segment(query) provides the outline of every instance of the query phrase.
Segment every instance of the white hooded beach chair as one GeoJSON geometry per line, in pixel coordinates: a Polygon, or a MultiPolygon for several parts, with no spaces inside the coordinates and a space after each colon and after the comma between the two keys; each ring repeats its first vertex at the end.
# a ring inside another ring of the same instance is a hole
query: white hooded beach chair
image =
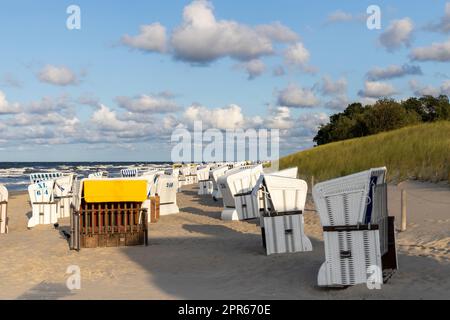
{"type": "Polygon", "coordinates": [[[108,173],[105,171],[98,171],[100,172],[93,173],[88,175],[88,179],[95,179],[106,178],[108,177],[108,173]]]}
{"type": "Polygon", "coordinates": [[[397,257],[395,241],[394,218],[388,216],[387,201],[386,168],[378,168],[317,184],[313,190],[313,196],[320,218],[324,232],[325,255],[326,259],[319,270],[318,279],[319,286],[347,286],[370,283],[379,285],[388,279],[397,268],[397,257]]]}
{"type": "Polygon", "coordinates": [[[137,169],[122,169],[121,172],[121,176],[125,178],[129,178],[138,177],[139,175],[139,170],[137,169]]]}
{"type": "MultiPolygon", "coordinates": [[[[260,199],[258,193],[263,192],[263,208],[260,221],[263,242],[267,255],[283,253],[303,252],[312,251],[312,246],[311,242],[304,232],[304,220],[303,215],[307,196],[308,186],[305,181],[287,176],[278,176],[274,174],[261,176],[253,192],[254,199],[260,199]]],[[[284,173],[288,176],[291,171],[288,171],[284,173]]]]}
{"type": "Polygon", "coordinates": [[[54,197],[57,204],[57,217],[58,219],[62,218],[66,218],[70,217],[70,213],[72,200],[73,196],[72,190],[75,179],[75,174],[70,174],[55,179],[54,190],[54,197]]]}
{"type": "Polygon", "coordinates": [[[251,219],[260,218],[260,211],[262,211],[264,207],[263,200],[263,181],[264,177],[273,175],[278,176],[285,177],[296,178],[298,173],[298,168],[297,167],[293,168],[287,169],[281,171],[270,173],[266,173],[260,176],[253,190],[235,195],[236,210],[238,214],[239,220],[247,220],[251,219]]]}
{"type": "Polygon", "coordinates": [[[62,176],[64,175],[60,172],[48,172],[46,173],[36,173],[30,174],[30,180],[31,184],[35,184],[40,182],[49,180],[53,180],[62,176]]]}
{"type": "Polygon", "coordinates": [[[161,175],[157,177],[155,192],[154,195],[160,196],[160,216],[175,214],[179,213],[179,208],[177,204],[177,180],[175,177],[168,175],[161,175]]]}
{"type": "Polygon", "coordinates": [[[198,168],[197,169],[197,176],[199,187],[198,195],[208,195],[212,194],[213,184],[211,180],[210,179],[210,167],[211,166],[207,165],[206,166],[202,166],[198,168]]]}
{"type": "Polygon", "coordinates": [[[57,203],[54,198],[54,190],[55,180],[44,181],[30,185],[28,188],[29,195],[32,208],[32,214],[28,222],[28,228],[32,228],[37,225],[44,224],[42,225],[55,224],[57,221],[57,203]]]}
{"type": "Polygon", "coordinates": [[[226,173],[229,169],[228,165],[223,165],[211,171],[210,172],[210,180],[212,181],[213,187],[212,196],[214,200],[222,199],[222,194],[219,187],[218,186],[218,179],[226,173]]]}
{"type": "Polygon", "coordinates": [[[4,185],[0,185],[0,234],[3,234],[8,233],[8,218],[7,214],[8,202],[9,196],[8,191],[4,185]]]}
{"type": "Polygon", "coordinates": [[[236,195],[244,194],[252,191],[258,180],[261,174],[263,174],[263,169],[262,165],[257,165],[255,166],[244,166],[227,171],[225,175],[221,176],[218,180],[218,186],[223,197],[224,210],[222,211],[221,218],[223,220],[241,220],[236,209],[236,204],[235,199],[236,195]]]}

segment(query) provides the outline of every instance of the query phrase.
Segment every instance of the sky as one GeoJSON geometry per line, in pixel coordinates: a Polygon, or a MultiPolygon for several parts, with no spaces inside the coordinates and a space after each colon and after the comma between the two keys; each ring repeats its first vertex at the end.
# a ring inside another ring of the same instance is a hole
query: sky
{"type": "Polygon", "coordinates": [[[327,122],[330,115],[342,111],[351,102],[370,104],[383,97],[402,99],[412,96],[450,94],[450,2],[433,0],[429,1],[304,1],[292,0],[270,1],[118,1],[64,1],[58,0],[30,1],[2,1],[0,13],[0,161],[169,161],[171,154],[171,133],[178,128],[191,129],[195,121],[202,120],[204,128],[231,129],[280,129],[280,155],[313,147],[312,140],[319,126],[327,122]],[[369,5],[379,6],[381,29],[369,29],[367,24],[369,5]],[[67,28],[67,20],[74,23],[66,9],[75,4],[80,10],[80,29],[67,28]]]}

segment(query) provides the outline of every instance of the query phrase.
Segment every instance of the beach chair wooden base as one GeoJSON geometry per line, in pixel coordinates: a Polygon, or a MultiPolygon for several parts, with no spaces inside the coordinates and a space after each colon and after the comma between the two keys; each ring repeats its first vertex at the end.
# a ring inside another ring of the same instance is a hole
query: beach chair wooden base
{"type": "Polygon", "coordinates": [[[61,219],[70,217],[71,205],[73,196],[71,195],[67,195],[69,196],[55,197],[55,201],[57,204],[57,210],[56,214],[58,219],[61,219]]]}
{"type": "Polygon", "coordinates": [[[262,197],[259,191],[255,196],[251,192],[235,195],[235,202],[239,220],[243,220],[260,219],[260,211],[264,206],[262,197]]]}
{"type": "Polygon", "coordinates": [[[107,234],[85,235],[80,236],[80,243],[82,248],[87,248],[110,247],[114,247],[135,246],[144,245],[146,240],[144,230],[136,233],[121,233],[107,234]]]}

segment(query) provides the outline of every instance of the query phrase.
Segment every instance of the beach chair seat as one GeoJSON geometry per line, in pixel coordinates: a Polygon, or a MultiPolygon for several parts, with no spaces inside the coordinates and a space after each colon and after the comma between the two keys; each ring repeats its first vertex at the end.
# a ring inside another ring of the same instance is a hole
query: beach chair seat
{"type": "Polygon", "coordinates": [[[223,198],[224,209],[221,214],[221,220],[241,220],[236,209],[236,200],[235,202],[236,195],[242,195],[252,191],[263,171],[262,165],[251,165],[249,166],[241,166],[241,167],[229,170],[223,176],[219,177],[217,182],[223,198]]]}
{"type": "Polygon", "coordinates": [[[57,204],[56,209],[57,210],[56,214],[58,219],[71,217],[70,216],[71,207],[73,196],[72,190],[75,179],[75,174],[70,174],[55,179],[54,192],[54,199],[57,204]]]}
{"type": "Polygon", "coordinates": [[[304,230],[304,220],[303,216],[308,188],[306,181],[290,177],[285,171],[285,176],[277,176],[276,173],[262,176],[254,190],[253,195],[259,198],[258,193],[263,193],[263,208],[261,212],[260,224],[263,243],[267,255],[284,253],[305,252],[312,251],[312,245],[304,230]]]}
{"type": "Polygon", "coordinates": [[[28,187],[28,191],[31,205],[32,209],[31,216],[28,222],[28,228],[32,228],[38,225],[46,225],[53,224],[57,223],[57,203],[54,197],[54,190],[55,180],[48,180],[46,181],[42,181],[38,183],[33,184],[28,187]]]}
{"type": "Polygon", "coordinates": [[[394,219],[388,215],[386,168],[377,168],[317,184],[313,190],[313,196],[320,218],[324,233],[325,255],[326,260],[319,269],[318,280],[319,286],[348,286],[371,283],[379,284],[388,279],[397,268],[397,257],[395,240],[394,219]]]}
{"type": "Polygon", "coordinates": [[[156,182],[155,196],[159,196],[160,200],[160,215],[163,216],[168,215],[175,214],[179,213],[179,208],[177,204],[177,180],[175,177],[168,175],[159,175],[156,182]]]}
{"type": "Polygon", "coordinates": [[[126,246],[147,245],[148,233],[148,225],[147,210],[142,208],[143,202],[147,199],[148,183],[146,179],[84,179],[76,183],[75,192],[71,214],[71,226],[70,249],[77,250],[84,248],[109,247],[126,246]]]}
{"type": "Polygon", "coordinates": [[[3,234],[8,233],[8,214],[7,216],[8,202],[9,196],[7,188],[3,185],[0,185],[0,234],[3,234]]]}

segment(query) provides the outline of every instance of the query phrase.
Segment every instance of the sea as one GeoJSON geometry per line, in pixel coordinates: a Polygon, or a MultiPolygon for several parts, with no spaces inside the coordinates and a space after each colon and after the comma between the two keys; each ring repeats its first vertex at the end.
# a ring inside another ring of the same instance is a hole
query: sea
{"type": "Polygon", "coordinates": [[[26,191],[30,182],[30,174],[35,173],[53,172],[70,173],[75,173],[80,178],[87,177],[89,174],[101,171],[107,171],[109,177],[120,177],[120,173],[122,169],[138,168],[143,171],[154,168],[166,168],[173,164],[166,162],[0,162],[0,184],[4,184],[9,191],[26,191]]]}

